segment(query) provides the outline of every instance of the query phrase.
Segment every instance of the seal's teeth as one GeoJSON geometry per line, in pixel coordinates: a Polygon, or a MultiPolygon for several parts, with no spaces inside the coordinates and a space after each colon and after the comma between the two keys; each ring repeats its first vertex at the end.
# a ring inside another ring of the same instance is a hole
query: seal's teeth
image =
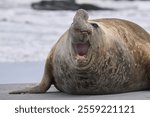
{"type": "Polygon", "coordinates": [[[87,36],[91,34],[91,31],[89,30],[82,30],[80,31],[83,35],[87,35],[87,36]]]}

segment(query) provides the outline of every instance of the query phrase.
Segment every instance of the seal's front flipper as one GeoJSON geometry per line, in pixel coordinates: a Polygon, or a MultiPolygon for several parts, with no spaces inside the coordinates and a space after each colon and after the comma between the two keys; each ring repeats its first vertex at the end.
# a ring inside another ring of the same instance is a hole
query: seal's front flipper
{"type": "Polygon", "coordinates": [[[13,91],[8,94],[14,94],[29,93],[45,93],[50,87],[53,82],[52,67],[50,58],[52,57],[49,57],[46,62],[45,67],[43,78],[39,85],[38,85],[34,87],[28,88],[26,88],[22,90],[13,91]]]}
{"type": "Polygon", "coordinates": [[[10,92],[9,94],[17,94],[30,93],[44,93],[46,91],[41,89],[43,88],[39,87],[41,86],[39,85],[36,86],[31,88],[27,88],[22,90],[18,90],[10,92]]]}

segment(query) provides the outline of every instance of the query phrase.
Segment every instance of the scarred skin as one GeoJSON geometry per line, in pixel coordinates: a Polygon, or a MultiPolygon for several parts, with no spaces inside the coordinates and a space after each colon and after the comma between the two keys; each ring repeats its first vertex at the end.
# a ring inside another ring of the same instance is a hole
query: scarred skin
{"type": "Polygon", "coordinates": [[[16,91],[10,92],[10,94],[31,93],[45,93],[49,88],[53,83],[57,89],[63,92],[73,94],[104,94],[121,93],[125,92],[141,90],[150,89],[150,35],[142,28],[136,24],[129,21],[118,19],[106,19],[88,20],[88,14],[85,10],[81,9],[77,11],[77,12],[69,29],[62,35],[58,41],[54,46],[50,52],[47,58],[45,66],[44,74],[41,83],[34,87],[16,91]]]}

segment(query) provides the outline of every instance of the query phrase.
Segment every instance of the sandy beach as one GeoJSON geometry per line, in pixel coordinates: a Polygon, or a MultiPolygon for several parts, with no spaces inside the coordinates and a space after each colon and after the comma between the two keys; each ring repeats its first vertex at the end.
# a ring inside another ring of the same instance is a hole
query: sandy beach
{"type": "Polygon", "coordinates": [[[104,95],[74,95],[63,93],[59,91],[53,86],[47,92],[43,94],[10,94],[12,95],[8,94],[8,93],[13,90],[21,89],[25,87],[30,87],[36,85],[34,84],[1,84],[0,87],[0,100],[150,100],[150,92],[148,91],[143,91],[131,92],[118,94],[104,95]]]}

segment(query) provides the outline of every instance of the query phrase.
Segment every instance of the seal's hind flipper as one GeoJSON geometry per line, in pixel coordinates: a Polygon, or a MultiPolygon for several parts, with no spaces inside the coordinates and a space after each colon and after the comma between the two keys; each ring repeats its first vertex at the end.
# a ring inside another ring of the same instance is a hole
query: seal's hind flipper
{"type": "Polygon", "coordinates": [[[45,93],[50,87],[53,82],[54,78],[53,80],[52,70],[51,61],[51,57],[49,57],[46,61],[44,73],[43,78],[39,85],[35,86],[36,87],[26,88],[22,90],[18,90],[10,92],[9,94],[15,94],[30,93],[45,93]]]}
{"type": "Polygon", "coordinates": [[[41,85],[37,85],[37,86],[29,88],[27,88],[20,90],[13,91],[8,94],[19,94],[32,93],[45,93],[45,89],[44,91],[40,86],[41,85]]]}

